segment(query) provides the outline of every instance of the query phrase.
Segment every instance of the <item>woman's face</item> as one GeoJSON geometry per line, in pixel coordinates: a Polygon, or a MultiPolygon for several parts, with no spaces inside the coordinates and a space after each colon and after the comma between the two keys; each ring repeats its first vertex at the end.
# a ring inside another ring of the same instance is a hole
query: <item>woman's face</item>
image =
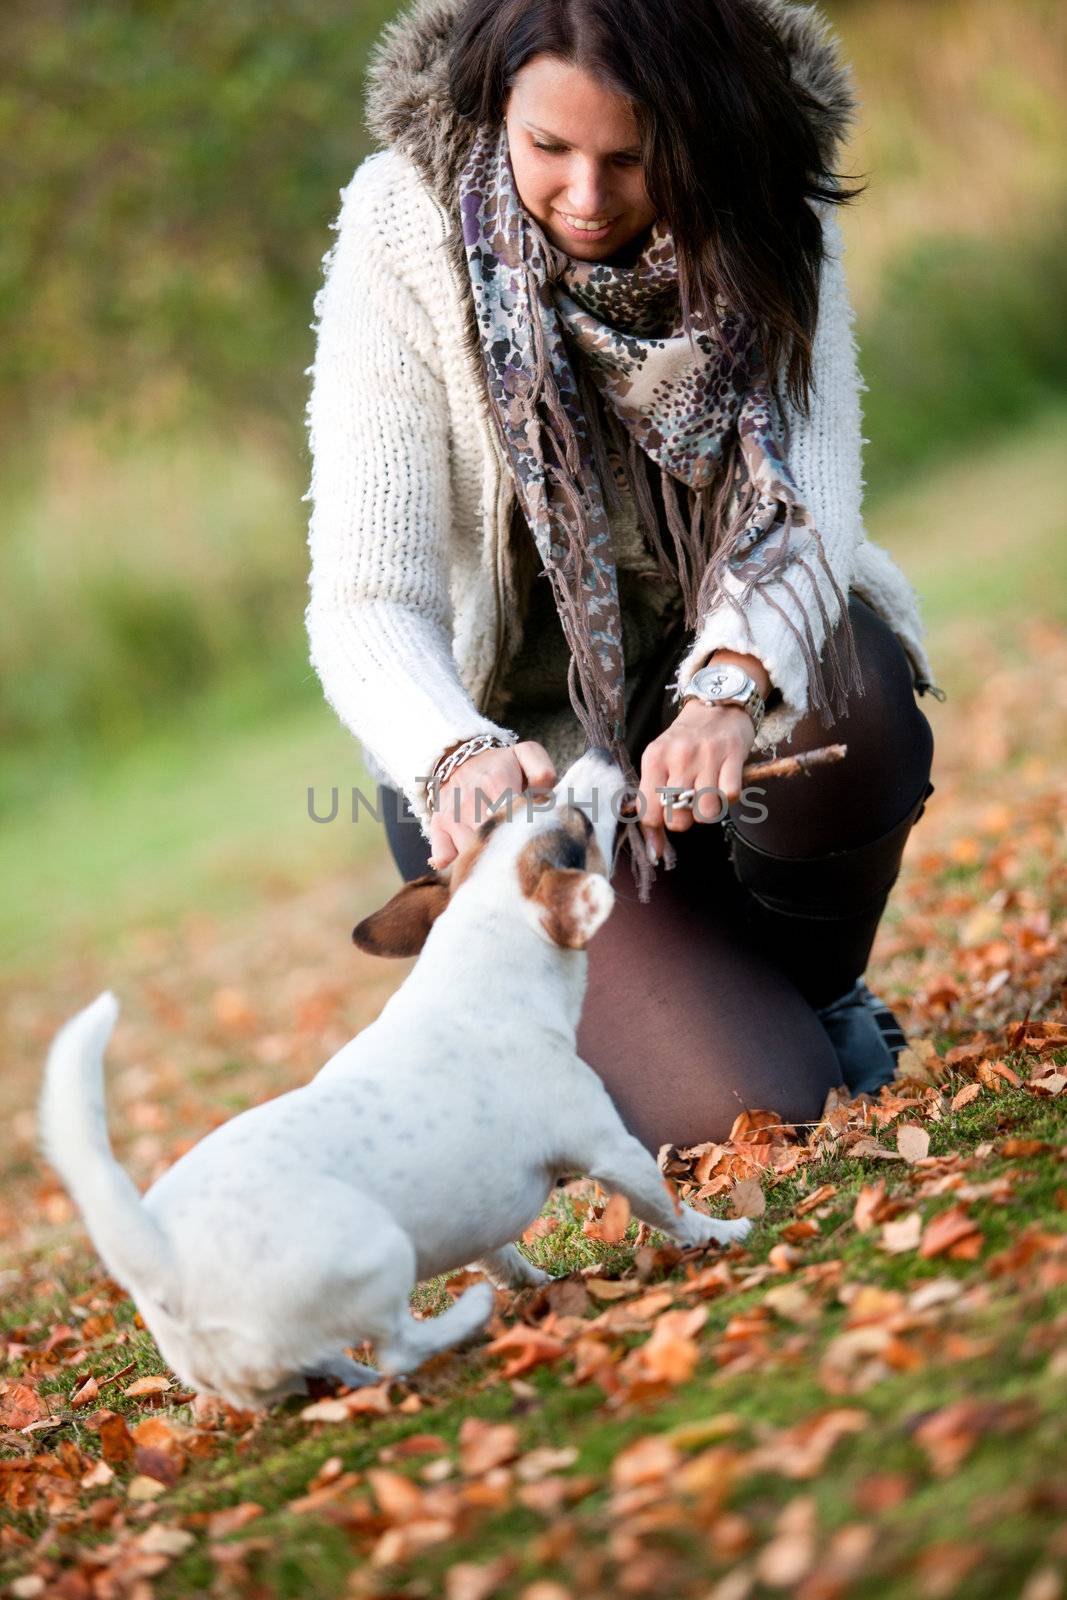
{"type": "Polygon", "coordinates": [[[576,67],[553,56],[541,54],[530,59],[515,77],[504,117],[511,160],[520,199],[554,245],[572,257],[587,261],[608,260],[645,233],[657,217],[645,188],[637,124],[630,103],[576,67]]]}

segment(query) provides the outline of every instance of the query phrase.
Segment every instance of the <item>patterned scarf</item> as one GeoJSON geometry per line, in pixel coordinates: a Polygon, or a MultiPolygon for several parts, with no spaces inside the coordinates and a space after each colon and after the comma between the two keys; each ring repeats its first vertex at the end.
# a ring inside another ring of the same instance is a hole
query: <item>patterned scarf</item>
{"type": "MultiPolygon", "coordinates": [[[[751,319],[717,300],[718,338],[693,314],[693,340],[686,335],[681,315],[676,259],[670,230],[658,221],[632,266],[579,262],[553,246],[518,198],[504,126],[479,129],[458,182],[463,234],[493,418],[513,474],[516,491],[553,592],[571,655],[568,693],[589,742],[612,750],[631,784],[637,781],[625,744],[625,682],[621,616],[608,512],[618,506],[609,448],[620,461],[646,536],[663,576],[679,583],[688,628],[724,599],[742,613],[752,593],[760,592],[800,642],[808,665],[812,703],[829,723],[855,666],[844,598],[830,574],[841,608],[846,661],[839,661],[810,562],[829,572],[818,531],[813,527],[775,432],[776,407],[751,319]],[[829,647],[822,670],[804,605],[793,583],[794,569],[811,579],[829,647]],[[769,590],[779,583],[795,603],[799,627],[769,590]]],[[[651,875],[639,830],[627,829],[639,891],[646,899],[651,875]]]]}

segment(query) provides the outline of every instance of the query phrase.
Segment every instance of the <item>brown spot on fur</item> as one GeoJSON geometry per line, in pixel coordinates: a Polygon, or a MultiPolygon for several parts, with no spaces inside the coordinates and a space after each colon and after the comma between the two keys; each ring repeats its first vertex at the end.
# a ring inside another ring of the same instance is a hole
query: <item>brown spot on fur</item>
{"type": "Polygon", "coordinates": [[[589,922],[589,906],[582,903],[587,876],[581,869],[546,866],[541,874],[536,888],[531,898],[545,908],[542,921],[554,942],[563,948],[574,949],[584,948],[587,941],[589,922]]]}
{"type": "Polygon", "coordinates": [[[541,922],[552,940],[562,948],[580,949],[585,947],[593,929],[600,921],[594,873],[604,873],[603,856],[596,843],[588,817],[579,808],[568,808],[560,817],[559,823],[529,841],[523,848],[517,860],[519,887],[525,897],[543,908],[541,922]]]}
{"type": "Polygon", "coordinates": [[[368,953],[389,957],[406,957],[416,955],[421,951],[433,923],[444,910],[483,852],[493,832],[506,818],[503,812],[489,818],[478,828],[475,838],[450,866],[442,871],[433,870],[407,883],[383,906],[363,920],[353,931],[352,939],[357,946],[368,953]]]}
{"type": "Polygon", "coordinates": [[[523,848],[517,863],[521,892],[528,898],[534,897],[541,874],[548,866],[571,868],[608,875],[606,862],[596,839],[592,823],[586,813],[578,807],[569,807],[560,812],[557,824],[539,835],[523,848]]]}
{"type": "Polygon", "coordinates": [[[388,957],[406,957],[416,955],[420,952],[433,923],[447,905],[450,897],[450,882],[440,872],[432,871],[406,884],[383,906],[364,919],[353,929],[352,940],[361,949],[368,953],[388,957]]]}

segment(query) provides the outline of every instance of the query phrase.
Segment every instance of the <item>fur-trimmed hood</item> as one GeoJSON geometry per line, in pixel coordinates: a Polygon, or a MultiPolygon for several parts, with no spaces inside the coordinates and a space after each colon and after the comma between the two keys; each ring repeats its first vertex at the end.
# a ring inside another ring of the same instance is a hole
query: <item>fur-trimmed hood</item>
{"type": "MultiPolygon", "coordinates": [[[[458,176],[475,130],[452,107],[447,86],[448,47],[463,0],[415,0],[395,19],[386,25],[373,49],[368,66],[366,121],[369,133],[383,148],[394,147],[412,161],[424,181],[451,214],[453,210],[458,176]]],[[[786,0],[748,0],[772,20],[789,51],[796,80],[812,94],[821,107],[815,130],[828,171],[836,168],[839,151],[856,108],[850,69],[840,60],[836,35],[815,6],[789,4],[786,0]]]]}

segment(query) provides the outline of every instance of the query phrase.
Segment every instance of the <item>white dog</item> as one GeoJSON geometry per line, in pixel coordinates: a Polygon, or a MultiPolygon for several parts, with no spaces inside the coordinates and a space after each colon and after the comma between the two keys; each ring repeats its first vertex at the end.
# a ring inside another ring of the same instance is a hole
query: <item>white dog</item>
{"type": "Polygon", "coordinates": [[[242,1407],[259,1407],[305,1388],[308,1376],[331,1376],[353,1386],[404,1372],[481,1331],[494,1306],[490,1283],[476,1283],[440,1316],[418,1321],[408,1306],[415,1283],[475,1261],[498,1286],[519,1287],[548,1281],[511,1242],[537,1217],[557,1180],[584,1172],[628,1199],[634,1214],[685,1246],[738,1240],[749,1231],[747,1221],[716,1221],[675,1201],[649,1152],[627,1132],[599,1078],[575,1053],[576,1028],[585,991],[586,943],[609,914],[614,896],[606,875],[616,825],[608,801],[622,781],[617,767],[599,752],[589,752],[561,779],[551,809],[517,804],[510,820],[497,813],[450,868],[412,881],[354,931],[357,944],[379,954],[422,956],[374,1022],[336,1054],[309,1084],[235,1117],[186,1153],[142,1198],[111,1152],[106,1126],[102,1058],[119,1006],[107,991],[59,1031],[48,1057],[40,1120],[44,1149],[83,1212],[91,1237],[109,1270],[130,1292],[166,1360],[185,1383],[242,1407]],[[382,1372],[351,1361],[344,1350],[372,1340],[382,1372]]]}

